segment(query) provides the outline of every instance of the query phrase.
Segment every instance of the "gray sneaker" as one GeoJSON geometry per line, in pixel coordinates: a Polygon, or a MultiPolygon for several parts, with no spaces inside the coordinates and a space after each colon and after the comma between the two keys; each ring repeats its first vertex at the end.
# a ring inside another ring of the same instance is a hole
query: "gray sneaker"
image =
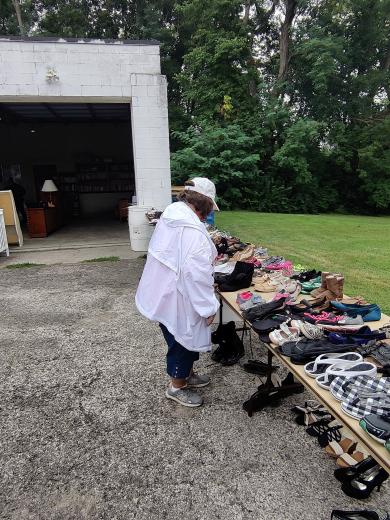
{"type": "Polygon", "coordinates": [[[211,381],[209,376],[196,374],[195,373],[188,377],[187,380],[187,386],[199,388],[202,387],[209,385],[211,381]]]}
{"type": "Polygon", "coordinates": [[[172,391],[171,387],[169,386],[166,391],[165,394],[168,399],[171,399],[184,406],[189,407],[200,407],[203,403],[203,398],[196,393],[189,390],[185,387],[177,391],[172,391]]]}
{"type": "Polygon", "coordinates": [[[338,321],[337,324],[342,326],[347,325],[364,325],[364,321],[361,315],[357,315],[356,317],[350,317],[346,315],[344,319],[338,321]]]}

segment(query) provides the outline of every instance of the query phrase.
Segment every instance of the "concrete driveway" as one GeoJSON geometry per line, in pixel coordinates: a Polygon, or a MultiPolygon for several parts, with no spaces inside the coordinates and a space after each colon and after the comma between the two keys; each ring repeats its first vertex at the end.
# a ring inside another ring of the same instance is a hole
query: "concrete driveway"
{"type": "Polygon", "coordinates": [[[142,268],[142,259],[98,264],[73,264],[0,271],[0,444],[0,518],[16,520],[157,520],[178,518],[185,520],[328,520],[333,508],[359,509],[383,508],[390,503],[388,486],[363,504],[345,497],[333,476],[334,462],[325,455],[314,439],[294,423],[290,406],[311,396],[304,394],[287,399],[281,407],[264,411],[250,418],[242,411],[242,402],[255,391],[255,378],[237,366],[226,368],[214,364],[206,354],[200,361],[201,368],[213,377],[212,387],[203,390],[205,405],[198,410],[185,409],[165,399],[164,344],[158,328],[139,315],[134,304],[134,293],[142,268]]]}

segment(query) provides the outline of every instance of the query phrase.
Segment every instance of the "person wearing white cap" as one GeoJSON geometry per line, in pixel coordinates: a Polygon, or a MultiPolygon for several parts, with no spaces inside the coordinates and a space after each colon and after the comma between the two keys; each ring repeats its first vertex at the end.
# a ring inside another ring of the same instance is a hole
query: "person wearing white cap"
{"type": "Polygon", "coordinates": [[[146,264],[137,290],[135,299],[138,310],[147,318],[159,323],[168,347],[167,356],[167,372],[171,379],[165,394],[167,398],[189,407],[197,407],[203,403],[202,396],[190,389],[207,386],[211,379],[205,375],[196,374],[193,370],[193,362],[199,359],[199,353],[211,351],[211,326],[220,304],[214,293],[213,264],[217,252],[203,222],[213,209],[220,210],[215,202],[216,192],[215,185],[208,178],[196,177],[185,183],[185,189],[178,197],[179,201],[171,204],[164,211],[157,225],[150,242],[146,264]]]}

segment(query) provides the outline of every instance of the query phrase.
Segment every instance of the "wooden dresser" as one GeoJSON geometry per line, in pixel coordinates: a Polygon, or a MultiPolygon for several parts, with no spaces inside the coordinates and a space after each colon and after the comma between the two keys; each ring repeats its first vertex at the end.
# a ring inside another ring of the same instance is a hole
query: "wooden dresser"
{"type": "Polygon", "coordinates": [[[53,208],[27,208],[27,222],[28,232],[31,238],[41,238],[45,237],[63,225],[63,217],[61,208],[57,207],[53,208]]]}

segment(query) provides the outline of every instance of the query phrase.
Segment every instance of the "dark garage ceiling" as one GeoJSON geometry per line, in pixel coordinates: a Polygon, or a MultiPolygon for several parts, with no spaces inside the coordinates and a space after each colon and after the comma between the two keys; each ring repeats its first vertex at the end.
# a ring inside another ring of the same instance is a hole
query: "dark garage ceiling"
{"type": "Polygon", "coordinates": [[[89,123],[94,122],[129,122],[130,118],[130,105],[123,103],[119,104],[109,103],[53,103],[0,103],[0,122],[17,123],[80,123],[85,122],[89,123]]]}

